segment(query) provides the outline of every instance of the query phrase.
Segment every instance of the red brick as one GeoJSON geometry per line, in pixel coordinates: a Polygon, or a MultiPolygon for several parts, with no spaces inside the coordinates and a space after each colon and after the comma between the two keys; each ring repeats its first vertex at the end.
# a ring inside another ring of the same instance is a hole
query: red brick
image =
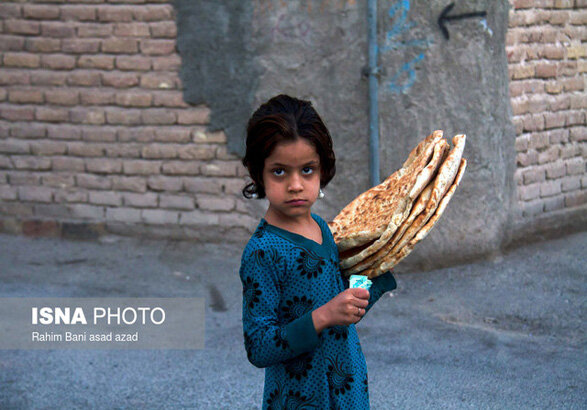
{"type": "Polygon", "coordinates": [[[79,39],[64,39],[62,45],[62,51],[68,53],[80,54],[97,53],[100,47],[100,40],[92,39],[79,39]]]}
{"type": "Polygon", "coordinates": [[[75,36],[75,29],[73,25],[67,23],[59,22],[42,22],[41,25],[41,33],[43,37],[64,38],[69,38],[75,36]]]}
{"type": "Polygon", "coordinates": [[[171,91],[169,92],[157,92],[154,96],[153,105],[156,106],[168,107],[185,108],[190,106],[183,100],[183,96],[181,91],[171,91]]]}
{"type": "Polygon", "coordinates": [[[40,121],[53,122],[65,122],[69,121],[69,112],[67,109],[55,108],[43,107],[39,107],[35,109],[35,119],[40,121]]]}
{"type": "Polygon", "coordinates": [[[121,106],[132,107],[147,107],[151,105],[153,97],[150,93],[140,92],[123,92],[116,95],[116,104],[121,106]]]}
{"type": "Polygon", "coordinates": [[[104,22],[129,22],[133,20],[133,8],[129,6],[98,6],[98,20],[104,22]]]}
{"type": "Polygon", "coordinates": [[[93,69],[110,70],[114,69],[114,57],[106,55],[83,55],[79,57],[77,62],[77,66],[81,68],[93,69]]]}
{"type": "Polygon", "coordinates": [[[122,165],[125,174],[130,175],[150,175],[159,174],[161,169],[161,161],[134,160],[125,160],[122,165]]]}
{"type": "Polygon", "coordinates": [[[0,51],[22,51],[25,47],[25,38],[20,36],[0,35],[0,51]]]}
{"type": "Polygon", "coordinates": [[[174,54],[169,56],[153,57],[152,60],[153,70],[158,71],[179,71],[181,64],[181,60],[180,55],[174,54]]]}
{"type": "Polygon", "coordinates": [[[21,169],[34,170],[38,171],[47,170],[51,169],[51,160],[45,157],[29,156],[22,156],[13,156],[12,161],[16,169],[21,169]]]}
{"type": "Polygon", "coordinates": [[[141,118],[141,110],[121,109],[115,110],[108,110],[106,113],[106,119],[108,124],[123,125],[137,125],[142,123],[141,118]]]}
{"type": "Polygon", "coordinates": [[[554,64],[542,63],[544,64],[537,64],[535,68],[535,73],[536,77],[541,78],[549,78],[556,77],[557,75],[557,66],[558,65],[554,64]]]}
{"type": "Polygon", "coordinates": [[[587,128],[585,127],[572,127],[570,130],[570,138],[572,141],[576,141],[578,142],[587,140],[587,128]]]}
{"type": "Polygon", "coordinates": [[[183,187],[183,180],[178,177],[171,177],[163,176],[157,175],[159,176],[152,176],[148,177],[147,184],[149,188],[154,191],[158,191],[177,192],[182,191],[183,187]]]}
{"type": "Polygon", "coordinates": [[[116,173],[120,173],[122,170],[122,163],[119,159],[97,158],[85,158],[86,168],[88,172],[109,174],[116,173]]]}
{"type": "Polygon", "coordinates": [[[104,191],[89,191],[89,202],[93,204],[101,205],[105,205],[118,206],[122,205],[122,196],[120,193],[104,191]]]}
{"type": "Polygon", "coordinates": [[[10,89],[8,97],[9,102],[14,103],[29,103],[38,104],[43,103],[43,94],[40,90],[34,89],[21,90],[15,89],[10,89]]]}
{"type": "Polygon", "coordinates": [[[10,134],[12,137],[21,139],[24,138],[44,138],[47,134],[47,128],[45,124],[32,122],[23,123],[15,124],[10,130],[10,134]]]}
{"type": "Polygon", "coordinates": [[[83,188],[96,189],[112,189],[112,180],[110,176],[105,176],[90,174],[76,174],[75,178],[76,180],[76,185],[83,188]]]}
{"type": "Polygon", "coordinates": [[[579,91],[583,91],[584,89],[584,79],[581,77],[576,77],[574,78],[566,79],[562,81],[563,85],[563,88],[565,92],[579,91]]]}
{"type": "Polygon", "coordinates": [[[155,140],[159,142],[167,142],[186,143],[191,141],[191,132],[190,128],[170,127],[165,127],[163,128],[157,128],[155,131],[155,140]]]}
{"type": "Polygon", "coordinates": [[[76,5],[69,6],[61,6],[61,19],[65,21],[71,21],[69,20],[78,21],[92,21],[96,20],[97,16],[96,8],[92,7],[76,5]]]}
{"type": "Polygon", "coordinates": [[[40,64],[40,56],[35,54],[25,53],[14,53],[10,52],[4,54],[3,62],[5,67],[30,68],[38,68],[40,64]]]}
{"type": "Polygon", "coordinates": [[[101,80],[101,73],[97,72],[89,71],[75,71],[68,74],[68,84],[74,86],[86,86],[93,87],[100,86],[101,80]]]}
{"type": "Polygon", "coordinates": [[[56,52],[60,51],[61,47],[61,40],[57,39],[47,38],[26,38],[25,49],[30,52],[36,52],[45,53],[56,52]]]}
{"type": "Polygon", "coordinates": [[[144,147],[141,152],[141,157],[148,159],[173,159],[178,157],[178,147],[174,145],[170,144],[152,144],[144,147]]]}
{"type": "Polygon", "coordinates": [[[106,156],[111,158],[115,157],[128,158],[140,158],[141,144],[122,144],[117,142],[117,143],[106,146],[105,151],[106,149],[106,156]]]}
{"type": "Polygon", "coordinates": [[[557,8],[569,8],[569,9],[573,8],[573,0],[555,0],[554,3],[554,7],[557,8]]]}
{"type": "Polygon", "coordinates": [[[193,159],[200,160],[210,160],[215,158],[216,147],[214,146],[199,144],[195,145],[186,145],[181,147],[179,151],[179,155],[180,159],[184,159],[189,160],[193,159]]]}
{"type": "Polygon", "coordinates": [[[75,105],[79,104],[79,92],[75,90],[69,89],[54,89],[45,91],[45,97],[49,104],[62,105],[75,105]]]}
{"type": "Polygon", "coordinates": [[[534,66],[527,64],[523,64],[519,65],[512,65],[508,67],[510,79],[514,80],[518,80],[533,77],[535,73],[534,66]]]}
{"type": "Polygon", "coordinates": [[[170,175],[200,175],[200,163],[197,161],[169,161],[163,163],[162,168],[162,173],[170,175]]]}
{"type": "Polygon", "coordinates": [[[9,106],[0,107],[0,112],[3,119],[11,121],[30,121],[34,120],[34,108],[30,107],[21,107],[9,106]]]}
{"type": "Polygon", "coordinates": [[[57,126],[51,125],[47,127],[48,138],[53,139],[73,140],[77,140],[81,138],[81,132],[78,126],[67,126],[61,125],[57,126]]]}
{"type": "Polygon", "coordinates": [[[97,37],[102,38],[111,36],[113,32],[113,26],[108,24],[101,24],[85,23],[87,24],[82,24],[78,26],[77,30],[78,36],[83,38],[86,37],[97,37]]]}
{"type": "Polygon", "coordinates": [[[139,84],[139,80],[137,74],[127,73],[113,72],[111,73],[103,73],[102,76],[103,85],[118,88],[126,88],[133,87],[139,84]]]}
{"type": "Polygon", "coordinates": [[[52,160],[52,167],[53,171],[70,171],[85,172],[85,165],[84,160],[80,158],[64,157],[53,157],[52,160]]]}
{"type": "Polygon", "coordinates": [[[5,19],[11,19],[18,18],[22,17],[22,7],[20,4],[8,3],[0,3],[0,15],[5,19]]]}
{"type": "Polygon", "coordinates": [[[50,20],[59,18],[60,9],[52,5],[37,5],[25,4],[23,7],[23,16],[28,19],[50,20]]]}
{"type": "Polygon", "coordinates": [[[570,108],[570,101],[567,95],[559,95],[549,99],[549,110],[555,112],[563,110],[566,110],[570,108]]]}
{"type": "Polygon", "coordinates": [[[155,21],[170,20],[174,20],[175,14],[172,5],[156,5],[133,8],[134,19],[141,21],[155,21]]]}
{"type": "Polygon", "coordinates": [[[231,177],[238,176],[238,170],[237,166],[239,162],[237,161],[210,161],[204,164],[203,163],[201,170],[203,175],[218,176],[226,176],[231,177]]]}
{"type": "Polygon", "coordinates": [[[566,126],[583,125],[587,124],[586,123],[585,116],[585,112],[583,111],[571,111],[566,113],[566,126]]]}
{"type": "Polygon", "coordinates": [[[142,111],[142,123],[150,125],[168,125],[176,123],[176,116],[175,112],[164,109],[150,109],[142,111]]]}
{"type": "Polygon", "coordinates": [[[34,21],[20,20],[6,20],[4,23],[4,30],[6,33],[28,35],[37,35],[41,33],[41,27],[39,23],[34,21]]]}
{"type": "Polygon", "coordinates": [[[119,141],[124,142],[152,142],[155,138],[155,132],[154,128],[150,127],[141,127],[139,128],[123,128],[119,129],[117,135],[119,141]]]}
{"type": "Polygon", "coordinates": [[[166,21],[160,22],[150,23],[151,33],[152,33],[152,37],[157,38],[176,38],[177,34],[177,27],[174,21],[166,21]]]}
{"type": "Polygon", "coordinates": [[[32,85],[51,86],[61,86],[65,85],[68,78],[70,74],[63,72],[41,71],[36,71],[30,74],[30,81],[32,85]]]}
{"type": "Polygon", "coordinates": [[[92,127],[84,128],[82,132],[82,138],[84,141],[101,142],[112,142],[116,141],[116,136],[117,130],[113,127],[100,126],[98,127],[92,127]]]}
{"type": "Polygon", "coordinates": [[[80,97],[81,103],[85,105],[109,105],[114,103],[115,97],[115,93],[110,91],[96,90],[92,90],[90,91],[80,91],[80,97]]]}
{"type": "Polygon", "coordinates": [[[32,142],[31,147],[32,153],[35,155],[64,155],[67,151],[67,147],[65,143],[56,141],[35,141],[37,142],[32,142]]]}
{"type": "Polygon", "coordinates": [[[41,55],[41,63],[42,67],[54,70],[70,70],[74,68],[76,61],[75,57],[67,55],[59,54],[52,54],[48,55],[41,55]]]}
{"type": "Polygon", "coordinates": [[[564,127],[565,125],[566,119],[566,115],[563,113],[552,113],[548,112],[544,114],[545,124],[545,129],[560,128],[564,127]]]}
{"type": "MultiPolygon", "coordinates": [[[[574,25],[587,25],[587,10],[577,10],[570,13],[570,23],[574,25]]],[[[584,4],[582,7],[587,8],[587,4],[584,4]]]]}
{"type": "Polygon", "coordinates": [[[25,141],[13,140],[4,140],[0,142],[0,151],[4,154],[30,154],[30,143],[25,141]]]}
{"type": "Polygon", "coordinates": [[[113,176],[112,181],[112,189],[118,191],[122,191],[139,192],[143,193],[147,191],[146,181],[144,177],[135,177],[117,176],[113,176]]]}
{"type": "Polygon", "coordinates": [[[37,185],[37,186],[41,184],[40,174],[24,171],[19,171],[15,172],[8,173],[9,183],[12,185],[37,185]]]}
{"type": "Polygon", "coordinates": [[[24,236],[33,237],[60,237],[60,225],[55,221],[33,220],[26,220],[22,222],[22,232],[24,236]]]}
{"type": "Polygon", "coordinates": [[[550,94],[560,94],[562,91],[562,84],[556,80],[548,82],[545,83],[545,91],[550,94]]]}
{"type": "Polygon", "coordinates": [[[116,38],[110,39],[102,40],[102,46],[101,50],[105,53],[126,54],[138,53],[138,44],[137,40],[125,38],[116,38]]]}
{"type": "Polygon", "coordinates": [[[148,55],[168,55],[176,52],[176,40],[141,40],[140,44],[140,48],[142,53],[148,55]]]}
{"type": "Polygon", "coordinates": [[[134,23],[119,23],[115,25],[114,30],[114,35],[122,37],[150,37],[149,25],[146,23],[134,23]]]}
{"type": "Polygon", "coordinates": [[[177,74],[147,73],[149,74],[142,74],[140,82],[141,87],[145,88],[156,89],[154,88],[163,89],[176,89],[178,84],[178,79],[177,74]]]}
{"type": "Polygon", "coordinates": [[[544,116],[540,114],[535,114],[531,115],[528,115],[524,116],[523,121],[524,127],[524,131],[539,131],[544,129],[544,116]]]}
{"type": "Polygon", "coordinates": [[[30,75],[28,72],[21,70],[10,70],[4,69],[0,71],[0,85],[26,85],[30,84],[30,75]]]}
{"type": "Polygon", "coordinates": [[[71,115],[70,119],[72,123],[86,124],[99,125],[105,124],[106,120],[104,110],[97,108],[88,108],[82,107],[80,108],[73,108],[71,111],[71,115]]]}
{"type": "Polygon", "coordinates": [[[140,56],[116,56],[116,68],[120,70],[143,71],[149,71],[151,68],[151,60],[147,57],[140,56]]]}
{"type": "Polygon", "coordinates": [[[144,207],[156,207],[158,200],[157,194],[149,192],[144,193],[123,193],[124,203],[125,206],[144,207]]]}
{"type": "Polygon", "coordinates": [[[577,61],[565,61],[557,64],[557,71],[559,76],[574,76],[577,74],[578,70],[578,66],[577,61]]]}

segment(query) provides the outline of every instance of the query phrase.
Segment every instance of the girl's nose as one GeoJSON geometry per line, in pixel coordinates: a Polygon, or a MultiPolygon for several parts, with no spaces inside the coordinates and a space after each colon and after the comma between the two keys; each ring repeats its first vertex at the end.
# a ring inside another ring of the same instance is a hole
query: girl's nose
{"type": "Polygon", "coordinates": [[[294,174],[290,180],[289,185],[289,190],[292,191],[298,191],[302,189],[303,187],[300,176],[296,174],[294,174]]]}

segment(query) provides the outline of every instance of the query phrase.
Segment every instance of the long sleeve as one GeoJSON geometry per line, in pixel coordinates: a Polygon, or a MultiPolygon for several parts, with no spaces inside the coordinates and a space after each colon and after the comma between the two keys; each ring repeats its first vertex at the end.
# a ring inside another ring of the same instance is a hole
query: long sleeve
{"type": "Polygon", "coordinates": [[[311,306],[295,318],[287,323],[281,323],[278,314],[279,305],[281,297],[281,285],[279,277],[279,265],[269,253],[259,248],[243,255],[239,274],[243,287],[243,308],[242,315],[243,321],[244,343],[249,361],[254,365],[261,368],[274,365],[312,350],[318,345],[319,341],[311,316],[311,306]]]}
{"type": "MultiPolygon", "coordinates": [[[[392,276],[392,271],[388,271],[383,274],[371,280],[373,283],[369,290],[370,295],[368,305],[366,308],[365,314],[367,314],[371,308],[380,298],[383,294],[389,291],[396,289],[397,284],[393,275],[392,276]]],[[[349,279],[343,276],[343,283],[346,290],[349,286],[349,279]]]]}

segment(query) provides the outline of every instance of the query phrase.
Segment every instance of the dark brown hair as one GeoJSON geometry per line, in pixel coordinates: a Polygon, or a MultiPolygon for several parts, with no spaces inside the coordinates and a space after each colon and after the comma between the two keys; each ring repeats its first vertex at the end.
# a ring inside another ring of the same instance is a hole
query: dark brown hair
{"type": "Polygon", "coordinates": [[[310,102],[282,94],[272,98],[258,108],[253,114],[248,122],[246,142],[246,153],[242,161],[243,165],[247,168],[253,182],[246,185],[242,191],[243,197],[251,199],[256,192],[258,199],[265,198],[265,191],[262,177],[265,160],[272,152],[278,144],[285,141],[292,142],[300,138],[308,140],[315,148],[320,158],[320,184],[321,188],[325,187],[335,175],[335,158],[331,136],[322,120],[310,102]]]}

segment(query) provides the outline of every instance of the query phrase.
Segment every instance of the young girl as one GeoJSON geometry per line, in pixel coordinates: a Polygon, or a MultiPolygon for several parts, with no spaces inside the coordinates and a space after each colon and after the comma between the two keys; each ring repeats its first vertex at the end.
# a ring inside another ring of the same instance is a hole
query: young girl
{"type": "Polygon", "coordinates": [[[243,289],[243,306],[242,315],[245,347],[249,361],[258,368],[266,368],[263,401],[263,408],[369,409],[367,370],[355,325],[384,293],[397,287],[392,274],[388,272],[374,279],[370,291],[360,288],[349,288],[348,280],[341,276],[338,251],[328,226],[322,218],[311,212],[311,207],[335,174],[335,158],[329,132],[310,102],[280,94],[259,107],[248,122],[246,152],[243,162],[253,181],[242,190],[246,198],[268,198],[269,206],[242,254],[240,272],[243,289]]]}

